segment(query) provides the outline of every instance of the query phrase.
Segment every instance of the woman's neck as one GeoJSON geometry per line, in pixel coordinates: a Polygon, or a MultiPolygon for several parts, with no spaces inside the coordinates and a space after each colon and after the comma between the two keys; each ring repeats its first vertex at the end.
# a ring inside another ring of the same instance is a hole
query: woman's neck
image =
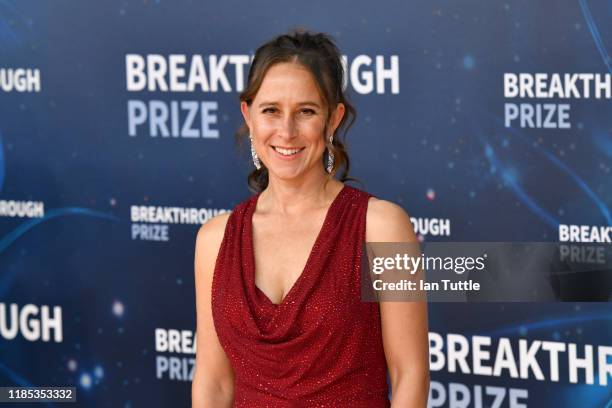
{"type": "Polygon", "coordinates": [[[318,177],[312,177],[289,181],[280,179],[270,176],[268,186],[261,194],[258,201],[258,209],[263,212],[270,213],[278,213],[282,215],[291,215],[300,214],[307,210],[329,206],[337,194],[343,188],[343,183],[323,173],[318,177]]]}

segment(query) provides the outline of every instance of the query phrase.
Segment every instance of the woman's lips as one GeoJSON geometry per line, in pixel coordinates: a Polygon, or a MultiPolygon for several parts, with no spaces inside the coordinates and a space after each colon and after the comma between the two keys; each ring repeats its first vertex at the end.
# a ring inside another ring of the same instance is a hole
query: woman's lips
{"type": "Polygon", "coordinates": [[[283,160],[292,160],[296,158],[301,154],[305,147],[291,147],[271,146],[271,147],[275,154],[275,156],[283,160]]]}

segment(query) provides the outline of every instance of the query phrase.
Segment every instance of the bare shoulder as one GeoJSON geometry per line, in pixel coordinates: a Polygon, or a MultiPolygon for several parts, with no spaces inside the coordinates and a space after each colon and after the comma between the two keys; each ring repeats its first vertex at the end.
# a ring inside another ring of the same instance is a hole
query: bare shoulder
{"type": "Polygon", "coordinates": [[[403,208],[396,204],[389,201],[378,199],[374,197],[369,199],[366,220],[366,242],[416,242],[417,240],[408,214],[403,208]]]}
{"type": "Polygon", "coordinates": [[[216,255],[223,239],[225,229],[231,212],[227,212],[217,215],[208,221],[201,226],[198,232],[196,240],[196,258],[201,257],[210,261],[211,258],[216,259],[216,255]]]}
{"type": "Polygon", "coordinates": [[[202,239],[207,240],[218,238],[223,236],[225,229],[227,223],[231,212],[226,212],[217,215],[206,222],[201,226],[198,232],[198,240],[202,239]]]}

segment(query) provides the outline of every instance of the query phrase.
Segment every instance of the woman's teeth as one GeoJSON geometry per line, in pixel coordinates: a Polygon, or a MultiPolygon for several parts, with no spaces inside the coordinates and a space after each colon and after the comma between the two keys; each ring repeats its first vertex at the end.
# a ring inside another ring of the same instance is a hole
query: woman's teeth
{"type": "Polygon", "coordinates": [[[290,156],[295,154],[302,150],[300,149],[302,148],[290,149],[286,149],[278,147],[273,147],[275,151],[276,151],[282,155],[285,156],[290,156]]]}

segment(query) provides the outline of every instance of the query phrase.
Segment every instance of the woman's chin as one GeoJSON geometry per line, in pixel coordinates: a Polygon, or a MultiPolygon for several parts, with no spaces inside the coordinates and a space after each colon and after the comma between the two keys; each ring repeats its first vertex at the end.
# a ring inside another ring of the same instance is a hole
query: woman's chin
{"type": "Polygon", "coordinates": [[[302,176],[303,176],[304,172],[298,169],[278,169],[270,170],[269,168],[269,173],[275,177],[276,179],[283,180],[291,180],[296,179],[302,176]]]}
{"type": "Polygon", "coordinates": [[[306,169],[301,166],[296,166],[292,165],[290,166],[286,165],[279,165],[268,169],[270,175],[280,180],[286,180],[286,181],[298,179],[305,176],[307,172],[306,169]]]}

